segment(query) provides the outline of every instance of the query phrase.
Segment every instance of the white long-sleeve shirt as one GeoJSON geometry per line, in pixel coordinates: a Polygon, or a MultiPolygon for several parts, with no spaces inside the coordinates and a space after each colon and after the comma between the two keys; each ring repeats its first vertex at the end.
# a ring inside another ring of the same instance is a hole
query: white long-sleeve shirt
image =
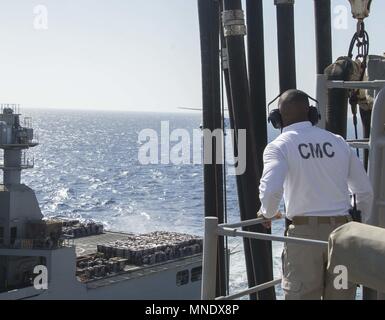
{"type": "Polygon", "coordinates": [[[373,198],[373,190],[369,179],[362,164],[356,154],[342,138],[327,131],[312,126],[311,122],[300,122],[285,128],[278,138],[268,145],[264,153],[264,170],[260,185],[261,212],[267,219],[276,216],[283,195],[285,200],[287,218],[292,219],[296,216],[342,216],[347,215],[352,207],[351,193],[356,195],[358,210],[362,211],[363,220],[367,221],[371,213],[373,198]]]}

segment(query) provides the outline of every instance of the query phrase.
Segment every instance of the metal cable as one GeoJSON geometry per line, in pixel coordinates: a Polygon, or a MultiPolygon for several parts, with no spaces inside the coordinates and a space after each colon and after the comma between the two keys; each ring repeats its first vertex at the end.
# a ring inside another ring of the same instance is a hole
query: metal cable
{"type": "MultiPolygon", "coordinates": [[[[219,52],[221,64],[220,63],[221,77],[221,109],[223,140],[223,190],[224,212],[224,222],[228,224],[228,217],[227,194],[227,178],[226,155],[226,136],[225,131],[226,127],[225,116],[225,99],[224,92],[225,94],[224,83],[224,75],[223,42],[221,46],[220,52],[219,52]]],[[[230,265],[229,244],[228,237],[225,237],[225,261],[226,283],[226,290],[227,296],[229,293],[230,271],[230,265]]],[[[220,34],[223,32],[222,26],[222,22],[220,20],[219,26],[220,34]]]]}

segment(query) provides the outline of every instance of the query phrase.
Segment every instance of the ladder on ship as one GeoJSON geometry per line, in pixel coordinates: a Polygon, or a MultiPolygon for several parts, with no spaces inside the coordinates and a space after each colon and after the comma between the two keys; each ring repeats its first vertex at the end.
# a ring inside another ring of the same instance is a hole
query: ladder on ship
{"type": "MultiPolygon", "coordinates": [[[[374,204],[372,212],[373,221],[370,223],[376,226],[385,227],[385,194],[385,81],[364,81],[358,82],[330,81],[323,75],[317,75],[317,97],[319,101],[321,114],[325,120],[326,105],[329,89],[337,88],[342,89],[361,89],[374,90],[375,101],[372,114],[371,132],[371,136],[369,140],[364,140],[348,141],[352,148],[368,149],[370,154],[369,161],[369,174],[374,190],[374,204]]],[[[241,228],[263,223],[264,219],[255,219],[232,224],[218,224],[218,219],[214,217],[206,217],[205,222],[203,264],[202,285],[201,298],[204,300],[233,300],[277,286],[281,283],[281,279],[275,279],[269,282],[223,297],[216,297],[216,281],[217,245],[219,236],[229,237],[233,237],[298,244],[328,247],[328,242],[315,240],[311,240],[265,234],[253,232],[242,231],[241,228]]],[[[376,299],[384,299],[383,295],[379,293],[378,294],[371,292],[371,298],[376,299]]]]}

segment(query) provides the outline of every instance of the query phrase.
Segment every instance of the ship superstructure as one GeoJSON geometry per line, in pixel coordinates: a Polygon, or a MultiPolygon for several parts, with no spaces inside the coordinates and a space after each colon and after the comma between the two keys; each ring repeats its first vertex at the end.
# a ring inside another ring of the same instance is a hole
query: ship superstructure
{"type": "MultiPolygon", "coordinates": [[[[28,169],[33,168],[33,161],[27,160],[25,151],[30,148],[37,146],[38,144],[34,139],[34,130],[28,125],[28,121],[25,122],[26,126],[21,126],[20,115],[17,111],[17,105],[2,105],[0,117],[0,148],[4,150],[3,161],[0,166],[3,171],[3,183],[0,187],[0,245],[4,247],[28,246],[28,243],[22,243],[25,239],[30,238],[31,227],[37,223],[41,223],[43,216],[41,212],[34,192],[32,189],[21,183],[21,173],[23,169],[28,169]]],[[[34,266],[39,263],[39,259],[35,257],[8,257],[0,256],[0,290],[17,287],[23,284],[29,276],[32,271],[34,266]]]]}

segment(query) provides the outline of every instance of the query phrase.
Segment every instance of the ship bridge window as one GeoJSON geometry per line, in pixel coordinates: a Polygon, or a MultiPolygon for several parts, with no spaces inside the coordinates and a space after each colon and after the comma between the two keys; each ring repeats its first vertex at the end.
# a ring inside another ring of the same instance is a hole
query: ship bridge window
{"type": "Polygon", "coordinates": [[[182,286],[188,284],[189,280],[189,270],[184,270],[179,272],[178,272],[176,276],[176,282],[177,286],[182,286]]]}
{"type": "Polygon", "coordinates": [[[0,227],[0,245],[3,245],[4,243],[4,228],[2,227],[0,227]]]}
{"type": "Polygon", "coordinates": [[[202,266],[194,268],[191,271],[191,282],[196,282],[201,280],[202,278],[202,266]]]}
{"type": "Polygon", "coordinates": [[[12,227],[10,230],[10,241],[11,245],[14,245],[17,237],[17,227],[12,227]]]}

